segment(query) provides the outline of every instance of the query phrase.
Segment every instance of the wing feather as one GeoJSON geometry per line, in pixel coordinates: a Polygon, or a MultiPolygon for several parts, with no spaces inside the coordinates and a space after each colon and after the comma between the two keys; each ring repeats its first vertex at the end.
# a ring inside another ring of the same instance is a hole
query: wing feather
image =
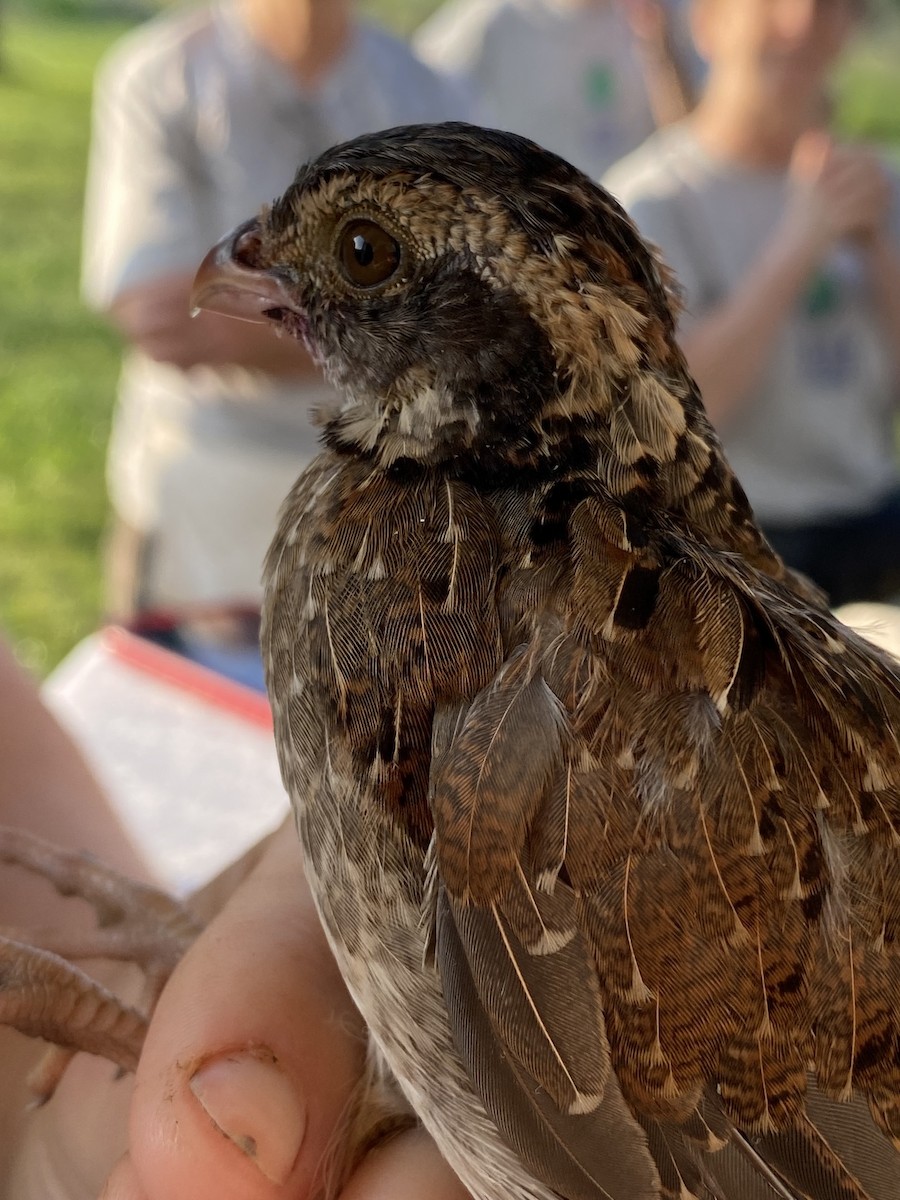
{"type": "MultiPolygon", "coordinates": [[[[500,934],[501,927],[491,914],[469,906],[455,906],[443,888],[437,900],[436,955],[458,1046],[475,1085],[504,1137],[537,1177],[568,1200],[656,1200],[659,1180],[640,1128],[625,1105],[614,1079],[607,1075],[602,1102],[588,1112],[573,1113],[553,1100],[505,1041],[503,985],[490,981],[491,966],[507,953],[500,934]]],[[[596,1033],[595,1041],[578,1031],[595,1075],[589,1086],[596,1086],[605,1069],[602,1063],[606,1050],[598,1008],[591,1015],[596,1033]]],[[[555,1024],[560,1013],[554,1005],[545,1019],[555,1024]]],[[[572,1000],[582,1012],[584,1000],[573,993],[572,1000]]],[[[507,929],[507,940],[516,941],[507,929]]],[[[528,953],[519,946],[518,956],[528,953]]],[[[543,961],[537,956],[532,965],[543,961]]]]}
{"type": "MultiPolygon", "coordinates": [[[[519,1088],[540,1094],[541,1121],[572,1150],[585,1097],[617,1095],[634,1118],[664,1194],[740,1200],[896,1200],[900,1160],[900,747],[900,675],[896,664],[782,583],[760,576],[737,557],[715,553],[671,527],[642,525],[639,516],[595,495],[577,506],[571,519],[572,585],[541,593],[545,611],[516,623],[528,636],[469,709],[461,730],[432,765],[432,803],[448,933],[438,965],[457,980],[464,957],[466,984],[451,1000],[479,1012],[481,1036],[493,1041],[519,1088]],[[846,1148],[862,1125],[875,1167],[866,1171],[846,1148]],[[712,1096],[722,1117],[715,1136],[693,1137],[712,1096]],[[589,1041],[595,1058],[578,1058],[589,1041]]],[[[485,1074],[480,1086],[506,1137],[520,1150],[528,1140],[504,1094],[485,1074]]],[[[603,1192],[568,1191],[569,1175],[553,1170],[551,1184],[565,1197],[603,1192]]],[[[471,1060],[483,1062],[488,1049],[480,1043],[471,1060]]],[[[454,1017],[462,1030],[472,1011],[454,1017]]]]}

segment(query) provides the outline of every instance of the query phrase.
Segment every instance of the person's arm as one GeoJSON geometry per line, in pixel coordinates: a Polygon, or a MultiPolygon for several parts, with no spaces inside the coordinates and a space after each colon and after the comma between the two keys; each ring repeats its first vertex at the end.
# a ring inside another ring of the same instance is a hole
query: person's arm
{"type": "Polygon", "coordinates": [[[189,296],[194,274],[210,246],[226,229],[220,228],[220,205],[191,121],[190,74],[176,51],[150,53],[142,32],[124,44],[98,74],[85,209],[83,292],[90,306],[109,316],[128,341],[153,358],[185,369],[201,364],[236,364],[284,376],[314,376],[318,372],[301,345],[291,338],[278,339],[268,325],[238,325],[207,314],[191,319],[189,296]]]}
{"type": "Polygon", "coordinates": [[[806,284],[819,258],[814,250],[786,231],[777,231],[754,266],[737,289],[713,310],[690,326],[681,341],[690,370],[699,386],[707,413],[714,426],[721,429],[741,407],[760,375],[771,349],[786,318],[806,284]]]}
{"type": "MultiPolygon", "coordinates": [[[[150,881],[152,874],[120,823],[100,785],[74,743],[42,701],[36,685],[18,663],[9,647],[0,639],[0,824],[21,827],[44,839],[90,852],[133,878],[150,881]]],[[[6,869],[0,871],[0,923],[7,925],[49,924],[58,917],[93,920],[29,875],[6,869]]]]}
{"type": "Polygon", "coordinates": [[[888,198],[885,175],[877,161],[867,150],[835,146],[825,135],[809,134],[799,142],[791,164],[792,195],[782,220],[741,284],[715,309],[689,327],[682,340],[688,364],[701,389],[711,421],[721,428],[745,404],[764,366],[785,319],[815,269],[838,239],[867,236],[882,225],[888,198]]]}
{"type": "Polygon", "coordinates": [[[636,37],[653,118],[658,127],[667,125],[683,118],[694,107],[696,96],[692,81],[675,36],[672,14],[668,5],[660,0],[632,0],[626,6],[626,12],[632,29],[636,37]]]}
{"type": "Polygon", "coordinates": [[[892,232],[884,226],[872,239],[868,258],[870,277],[875,303],[886,341],[893,359],[897,400],[900,404],[900,246],[892,232]]]}
{"type": "Polygon", "coordinates": [[[187,369],[201,364],[212,365],[234,364],[285,377],[316,377],[320,372],[301,344],[291,337],[278,337],[271,325],[239,322],[207,312],[191,317],[189,299],[196,269],[169,275],[127,289],[116,297],[109,311],[113,321],[129,342],[153,359],[187,369]]]}
{"type": "MultiPolygon", "coordinates": [[[[77,748],[44,705],[34,683],[20,667],[9,647],[0,640],[0,823],[20,827],[46,839],[91,852],[136,879],[150,880],[150,872],[115,816],[106,797],[77,748]]],[[[9,1182],[13,1159],[23,1142],[29,1096],[24,1079],[42,1053],[42,1046],[6,1028],[0,1034],[0,1196],[18,1200],[19,1194],[9,1182]]],[[[84,905],[60,897],[49,885],[20,869],[0,867],[0,924],[19,928],[52,927],[62,931],[86,931],[93,927],[93,916],[84,905]]],[[[111,1068],[94,1060],[87,1062],[86,1079],[111,1078],[111,1068]]],[[[110,1141],[115,1144],[114,1120],[118,1098],[115,1094],[102,1122],[110,1141]]],[[[90,1123],[79,1126],[83,1134],[90,1123]]]]}

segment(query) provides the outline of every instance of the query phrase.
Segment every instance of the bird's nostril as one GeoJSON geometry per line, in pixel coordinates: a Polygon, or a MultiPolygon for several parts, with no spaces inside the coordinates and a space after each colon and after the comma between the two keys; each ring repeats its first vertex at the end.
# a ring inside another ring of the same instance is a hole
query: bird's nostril
{"type": "Polygon", "coordinates": [[[265,235],[256,219],[243,223],[222,238],[207,255],[197,272],[192,293],[193,306],[244,320],[259,322],[270,319],[265,313],[287,307],[292,303],[283,282],[267,269],[265,235]]]}
{"type": "Polygon", "coordinates": [[[262,241],[258,227],[255,222],[238,234],[234,241],[232,251],[232,259],[238,264],[249,269],[258,269],[261,265],[261,257],[262,241]]]}

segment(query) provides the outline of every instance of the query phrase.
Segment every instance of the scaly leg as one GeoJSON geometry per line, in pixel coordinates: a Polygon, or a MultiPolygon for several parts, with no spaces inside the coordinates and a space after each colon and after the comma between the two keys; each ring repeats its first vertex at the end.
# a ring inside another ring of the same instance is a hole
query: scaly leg
{"type": "Polygon", "coordinates": [[[98,929],[77,935],[65,931],[0,929],[0,1023],[8,1024],[29,1035],[43,1038],[64,1049],[52,1049],[36,1070],[29,1081],[39,1103],[49,1098],[74,1052],[81,1050],[107,1057],[124,1070],[134,1070],[146,1030],[146,1018],[137,1010],[126,1006],[67,959],[106,958],[140,965],[146,980],[140,1007],[151,1012],[162,988],[177,963],[199,931],[200,925],[184,906],[153,887],[133,881],[103,865],[89,855],[61,849],[21,831],[0,826],[0,863],[20,866],[47,879],[63,896],[79,896],[92,905],[97,915],[98,929]]]}

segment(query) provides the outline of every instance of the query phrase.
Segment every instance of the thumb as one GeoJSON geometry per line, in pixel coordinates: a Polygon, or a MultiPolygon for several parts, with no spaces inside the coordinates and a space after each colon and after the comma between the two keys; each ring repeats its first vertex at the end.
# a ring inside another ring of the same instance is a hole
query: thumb
{"type": "Polygon", "coordinates": [[[267,1200],[275,1195],[300,1200],[320,1189],[323,1162],[361,1072],[364,1045],[360,1023],[323,936],[304,876],[299,847],[293,827],[278,834],[261,862],[184,958],[163,993],[152,1021],[136,1078],[130,1129],[131,1168],[141,1200],[267,1200]]]}
{"type": "Polygon", "coordinates": [[[129,1157],[125,1156],[119,1162],[111,1173],[101,1194],[99,1200],[147,1200],[137,1180],[129,1157]]]}

